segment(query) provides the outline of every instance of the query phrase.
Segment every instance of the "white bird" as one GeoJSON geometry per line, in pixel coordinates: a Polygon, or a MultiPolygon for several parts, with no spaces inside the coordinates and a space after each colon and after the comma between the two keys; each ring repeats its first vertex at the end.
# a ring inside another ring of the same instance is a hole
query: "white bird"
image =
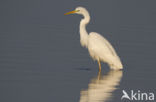
{"type": "Polygon", "coordinates": [[[108,64],[111,69],[122,69],[123,67],[122,62],[121,64],[120,58],[119,58],[111,44],[105,39],[107,38],[105,38],[99,34],[95,32],[92,32],[88,34],[86,30],[86,26],[89,22],[90,20],[90,16],[88,12],[85,8],[81,7],[77,7],[74,11],[72,11],[65,13],[65,15],[72,14],[78,14],[83,16],[84,18],[81,20],[80,25],[80,42],[82,46],[88,48],[89,53],[90,55],[93,59],[98,61],[99,67],[99,71],[101,71],[101,65],[100,61],[101,61],[108,64]]]}

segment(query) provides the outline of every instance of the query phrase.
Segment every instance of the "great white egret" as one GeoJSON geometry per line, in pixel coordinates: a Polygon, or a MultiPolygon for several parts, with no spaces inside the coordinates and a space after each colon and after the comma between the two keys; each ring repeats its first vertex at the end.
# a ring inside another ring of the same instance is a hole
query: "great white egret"
{"type": "Polygon", "coordinates": [[[120,58],[119,58],[111,44],[105,39],[107,38],[105,38],[99,34],[95,32],[91,32],[88,34],[86,30],[86,26],[89,22],[90,20],[90,16],[88,12],[85,8],[81,7],[77,7],[74,11],[72,11],[65,13],[65,15],[72,14],[78,14],[83,16],[84,18],[81,20],[80,25],[80,42],[82,46],[88,48],[89,53],[90,55],[93,59],[98,61],[99,67],[99,71],[101,71],[101,65],[100,61],[102,61],[108,64],[111,69],[122,69],[123,67],[122,62],[121,64],[120,58]]]}

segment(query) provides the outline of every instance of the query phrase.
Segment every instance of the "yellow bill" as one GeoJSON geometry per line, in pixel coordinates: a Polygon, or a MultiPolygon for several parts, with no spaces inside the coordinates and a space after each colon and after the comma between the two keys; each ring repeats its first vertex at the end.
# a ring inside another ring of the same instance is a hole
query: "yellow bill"
{"type": "Polygon", "coordinates": [[[71,11],[64,14],[65,15],[73,14],[79,11],[73,10],[75,11],[71,11]]]}

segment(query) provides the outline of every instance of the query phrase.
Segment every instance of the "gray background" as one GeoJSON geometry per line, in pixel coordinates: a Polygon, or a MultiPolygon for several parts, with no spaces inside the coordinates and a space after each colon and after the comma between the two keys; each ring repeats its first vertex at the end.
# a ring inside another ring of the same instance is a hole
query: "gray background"
{"type": "MultiPolygon", "coordinates": [[[[121,82],[117,90],[113,92],[113,97],[109,102],[119,102],[122,94],[122,89],[129,90],[140,90],[143,92],[155,92],[156,80],[156,70],[155,66],[156,60],[156,40],[156,2],[153,0],[1,0],[0,3],[0,102],[78,102],[80,97],[80,90],[88,88],[88,84],[92,78],[97,77],[98,65],[89,56],[88,51],[80,46],[79,39],[79,22],[82,17],[78,15],[74,15],[64,16],[64,13],[73,10],[78,6],[84,6],[90,13],[91,17],[91,21],[87,27],[88,32],[95,31],[106,37],[112,44],[121,58],[124,66],[123,75],[121,82]]],[[[106,64],[102,64],[102,69],[104,74],[110,69],[106,64]]]]}

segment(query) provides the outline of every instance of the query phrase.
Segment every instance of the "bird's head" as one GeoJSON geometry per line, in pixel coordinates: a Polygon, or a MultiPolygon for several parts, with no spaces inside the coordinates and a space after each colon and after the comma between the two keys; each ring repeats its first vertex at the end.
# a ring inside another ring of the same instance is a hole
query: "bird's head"
{"type": "Polygon", "coordinates": [[[76,14],[84,15],[88,14],[88,12],[84,7],[78,7],[74,10],[66,13],[63,15],[76,14]]]}

